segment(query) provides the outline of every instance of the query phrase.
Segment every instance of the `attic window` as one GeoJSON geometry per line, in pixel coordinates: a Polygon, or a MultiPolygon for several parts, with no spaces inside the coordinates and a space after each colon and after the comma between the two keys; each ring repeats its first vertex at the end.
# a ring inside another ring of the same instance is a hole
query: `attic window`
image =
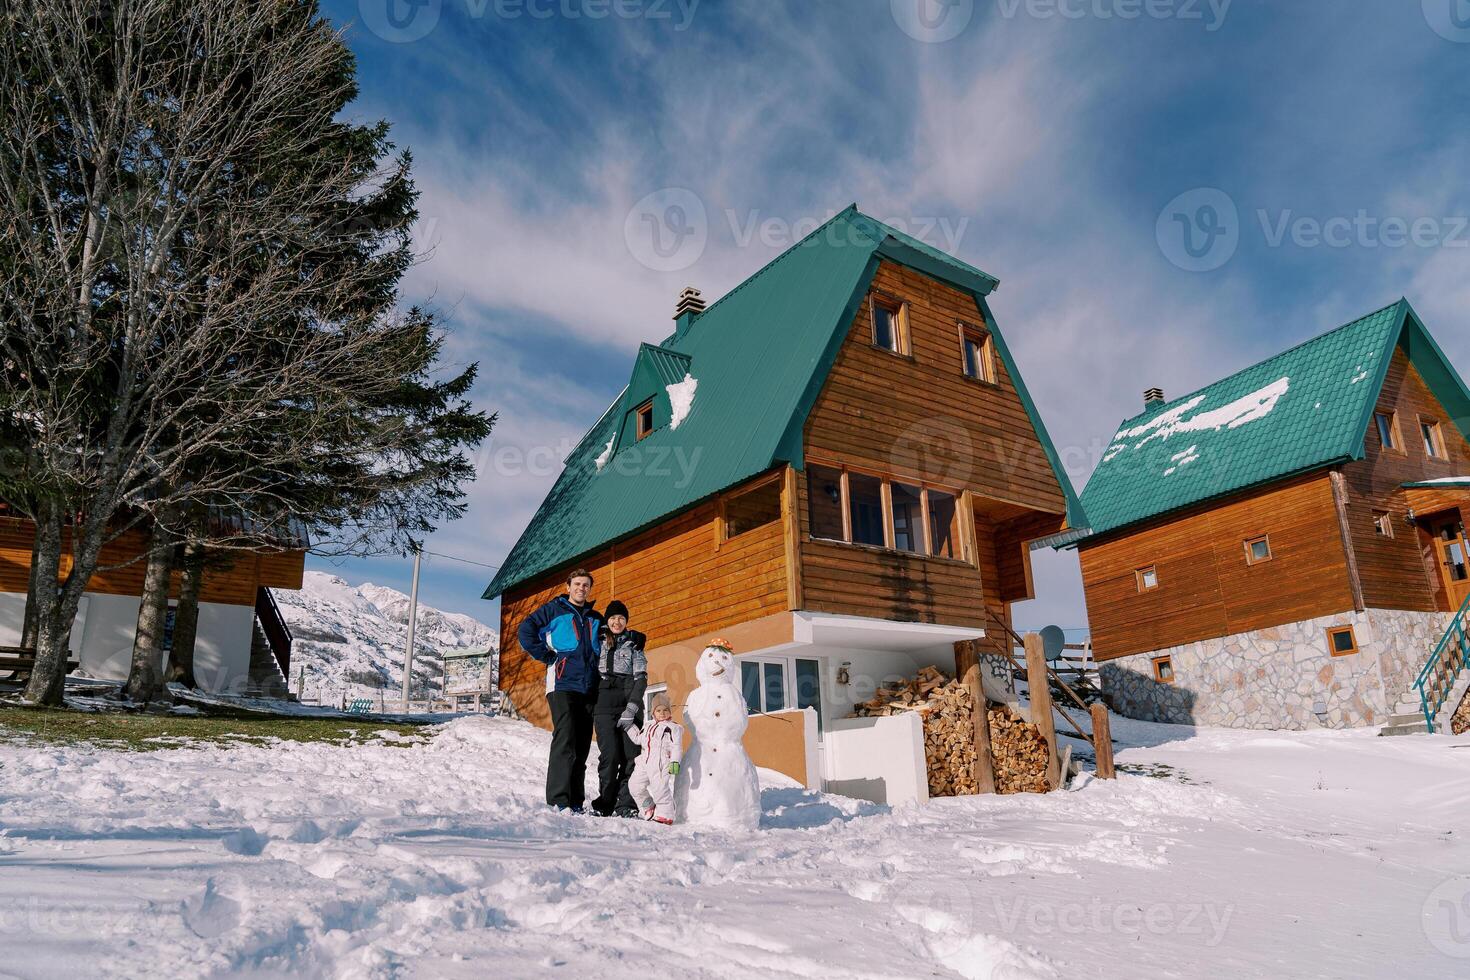
{"type": "Polygon", "coordinates": [[[1247,562],[1250,566],[1272,561],[1273,555],[1268,535],[1246,540],[1244,544],[1247,562]]]}
{"type": "Polygon", "coordinates": [[[636,424],[636,435],[638,440],[642,440],[652,433],[654,429],[654,420],[653,399],[648,400],[634,409],[636,424]]]}
{"type": "Polygon", "coordinates": [[[1436,459],[1447,459],[1447,455],[1440,425],[1438,422],[1421,418],[1420,426],[1426,453],[1429,458],[1436,459]]]}
{"type": "Polygon", "coordinates": [[[871,296],[872,342],[874,346],[898,355],[908,355],[908,341],[907,304],[895,297],[875,292],[871,296]]]}
{"type": "Polygon", "coordinates": [[[995,383],[995,376],[992,338],[990,332],[961,322],[959,327],[960,333],[963,372],[968,377],[982,382],[995,383]]]}
{"type": "Polygon", "coordinates": [[[1392,516],[1388,511],[1374,511],[1373,513],[1373,519],[1375,528],[1375,532],[1378,536],[1388,538],[1395,538],[1392,516]]]}
{"type": "Polygon", "coordinates": [[[1397,413],[1387,412],[1377,412],[1374,417],[1382,448],[1389,451],[1402,452],[1398,431],[1397,413]]]}
{"type": "Polygon", "coordinates": [[[1140,593],[1153,590],[1159,588],[1159,580],[1156,566],[1150,566],[1136,570],[1136,576],[1137,588],[1140,593]]]}

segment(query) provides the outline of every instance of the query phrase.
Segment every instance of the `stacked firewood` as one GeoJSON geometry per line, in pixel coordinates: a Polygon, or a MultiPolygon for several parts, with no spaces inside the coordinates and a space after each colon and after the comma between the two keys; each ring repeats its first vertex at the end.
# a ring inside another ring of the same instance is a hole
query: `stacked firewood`
{"type": "MultiPolygon", "coordinates": [[[[972,696],[965,684],[950,678],[934,667],[922,669],[913,680],[880,687],[873,699],[855,705],[854,714],[859,717],[893,716],[908,711],[918,712],[922,718],[930,797],[969,795],[979,792],[974,777],[975,752],[972,696]]],[[[1047,749],[1045,740],[1037,730],[1004,705],[988,705],[993,760],[997,790],[1002,793],[1046,792],[1047,749]]]]}

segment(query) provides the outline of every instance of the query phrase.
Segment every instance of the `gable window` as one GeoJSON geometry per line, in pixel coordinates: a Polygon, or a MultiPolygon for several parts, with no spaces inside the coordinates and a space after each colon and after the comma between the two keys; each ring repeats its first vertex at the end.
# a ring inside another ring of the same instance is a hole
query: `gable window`
{"type": "Polygon", "coordinates": [[[1328,628],[1329,650],[1334,657],[1351,655],[1359,652],[1354,630],[1352,626],[1328,628]]]}
{"type": "Polygon", "coordinates": [[[1373,511],[1373,518],[1376,534],[1381,537],[1391,538],[1395,537],[1391,513],[1384,511],[1373,511]]]}
{"type": "Polygon", "coordinates": [[[1402,452],[1398,431],[1397,414],[1390,412],[1377,412],[1374,417],[1382,448],[1389,451],[1402,452]]]}
{"type": "Polygon", "coordinates": [[[1154,679],[1161,683],[1174,683],[1175,677],[1170,656],[1153,658],[1152,662],[1154,679]]]}
{"type": "Polygon", "coordinates": [[[1255,565],[1271,561],[1273,557],[1269,536],[1261,536],[1245,541],[1244,546],[1248,565],[1255,565]]]}
{"type": "Polygon", "coordinates": [[[733,495],[721,501],[721,507],[724,519],[724,536],[726,540],[769,525],[779,520],[781,516],[781,486],[778,480],[770,479],[760,485],[733,495]]]}
{"type": "Polygon", "coordinates": [[[1136,570],[1137,589],[1141,593],[1159,588],[1159,580],[1156,566],[1150,566],[1136,570]]]}
{"type": "Polygon", "coordinates": [[[904,355],[908,354],[907,325],[907,304],[897,298],[874,292],[871,297],[872,341],[875,346],[895,354],[904,355]]]}
{"type": "Polygon", "coordinates": [[[995,382],[993,341],[990,332],[961,322],[960,327],[962,362],[964,374],[973,379],[989,383],[995,382]]]}
{"type": "Polygon", "coordinates": [[[964,544],[964,528],[958,495],[952,491],[867,473],[811,463],[807,466],[808,517],[810,538],[886,549],[916,555],[970,562],[971,558],[964,544]]]}
{"type": "Polygon", "coordinates": [[[1447,459],[1440,423],[1420,418],[1420,426],[1426,454],[1429,458],[1438,459],[1447,459]]]}
{"type": "Polygon", "coordinates": [[[654,417],[653,400],[651,399],[634,409],[636,424],[636,436],[638,440],[642,440],[652,433],[654,429],[654,417]]]}

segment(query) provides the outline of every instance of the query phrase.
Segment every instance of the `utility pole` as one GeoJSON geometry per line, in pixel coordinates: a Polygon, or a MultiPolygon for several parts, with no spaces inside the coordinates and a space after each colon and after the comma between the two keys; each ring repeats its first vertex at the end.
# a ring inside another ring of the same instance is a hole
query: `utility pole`
{"type": "Polygon", "coordinates": [[[407,625],[407,642],[403,682],[403,708],[405,713],[409,712],[410,692],[414,652],[418,588],[419,584],[421,552],[415,548],[410,601],[407,625]]]}

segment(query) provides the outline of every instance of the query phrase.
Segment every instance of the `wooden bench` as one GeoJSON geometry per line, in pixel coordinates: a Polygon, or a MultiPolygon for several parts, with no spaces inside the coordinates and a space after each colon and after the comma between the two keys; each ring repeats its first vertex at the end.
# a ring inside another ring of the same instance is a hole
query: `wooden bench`
{"type": "MultiPolygon", "coordinates": [[[[11,683],[22,683],[28,680],[34,668],[36,655],[34,649],[9,646],[0,646],[0,672],[10,671],[12,675],[6,680],[11,683]]],[[[80,667],[79,661],[74,659],[67,662],[67,674],[71,673],[80,667]]]]}

